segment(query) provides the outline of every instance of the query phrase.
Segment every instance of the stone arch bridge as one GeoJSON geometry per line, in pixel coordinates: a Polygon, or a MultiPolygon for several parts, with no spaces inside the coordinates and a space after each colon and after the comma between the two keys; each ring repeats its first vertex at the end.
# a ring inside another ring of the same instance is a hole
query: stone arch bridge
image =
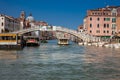
{"type": "Polygon", "coordinates": [[[43,27],[39,26],[35,26],[35,27],[24,29],[17,31],[11,32],[13,33],[17,33],[22,34],[35,31],[54,31],[67,33],[72,35],[80,39],[82,39],[82,41],[87,42],[99,42],[100,40],[100,38],[99,37],[95,37],[87,34],[84,32],[78,32],[75,30],[69,29],[64,27],[58,26],[52,26],[52,27],[47,29],[46,27],[48,26],[41,26],[43,27]]]}

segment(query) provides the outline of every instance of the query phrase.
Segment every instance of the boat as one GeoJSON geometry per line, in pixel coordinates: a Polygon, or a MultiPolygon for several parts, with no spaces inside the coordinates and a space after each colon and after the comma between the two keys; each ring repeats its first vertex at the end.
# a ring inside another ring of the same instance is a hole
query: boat
{"type": "Polygon", "coordinates": [[[69,45],[69,39],[65,38],[61,38],[63,39],[58,39],[58,45],[69,45]]]}
{"type": "Polygon", "coordinates": [[[27,36],[26,41],[26,46],[39,46],[40,45],[40,41],[39,37],[31,36],[27,36]]]}

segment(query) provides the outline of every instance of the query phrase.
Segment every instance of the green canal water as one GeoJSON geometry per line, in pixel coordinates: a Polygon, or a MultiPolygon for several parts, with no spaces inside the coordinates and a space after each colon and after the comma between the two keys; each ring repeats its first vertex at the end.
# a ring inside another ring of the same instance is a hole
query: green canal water
{"type": "Polygon", "coordinates": [[[120,49],[116,49],[106,48],[91,46],[78,46],[77,44],[73,43],[70,44],[72,45],[63,46],[57,45],[57,42],[55,41],[49,41],[48,43],[44,44],[42,44],[38,47],[26,47],[22,50],[18,51],[14,51],[10,50],[6,51],[0,51],[0,80],[120,80],[120,49]]]}

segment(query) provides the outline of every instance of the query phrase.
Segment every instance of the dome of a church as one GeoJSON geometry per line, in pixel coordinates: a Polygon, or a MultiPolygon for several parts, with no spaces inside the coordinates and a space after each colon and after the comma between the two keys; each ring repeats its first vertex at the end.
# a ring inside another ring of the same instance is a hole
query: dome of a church
{"type": "Polygon", "coordinates": [[[27,20],[30,22],[34,21],[34,18],[31,13],[26,19],[27,20]]]}

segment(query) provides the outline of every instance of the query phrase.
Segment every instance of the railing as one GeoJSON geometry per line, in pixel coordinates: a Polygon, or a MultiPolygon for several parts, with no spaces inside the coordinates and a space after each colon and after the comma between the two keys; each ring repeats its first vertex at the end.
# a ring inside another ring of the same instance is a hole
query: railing
{"type": "Polygon", "coordinates": [[[88,42],[97,42],[101,41],[100,37],[96,37],[88,34],[85,32],[78,32],[75,30],[70,29],[59,26],[55,27],[55,29],[51,28],[46,28],[49,26],[36,26],[29,28],[17,31],[13,32],[14,33],[19,33],[23,34],[24,33],[38,30],[43,31],[59,31],[68,33],[73,35],[77,37],[82,39],[83,41],[88,42]]]}
{"type": "Polygon", "coordinates": [[[21,30],[12,32],[13,33],[22,33],[20,34],[24,33],[37,30],[44,31],[53,31],[53,29],[47,28],[43,28],[40,26],[34,26],[34,27],[22,29],[21,30]]]}
{"type": "Polygon", "coordinates": [[[61,27],[57,27],[56,30],[61,31],[63,31],[74,35],[77,36],[77,37],[82,39],[83,41],[88,42],[99,42],[100,41],[100,37],[96,37],[88,34],[84,32],[78,32],[75,30],[70,29],[61,27]]]}

